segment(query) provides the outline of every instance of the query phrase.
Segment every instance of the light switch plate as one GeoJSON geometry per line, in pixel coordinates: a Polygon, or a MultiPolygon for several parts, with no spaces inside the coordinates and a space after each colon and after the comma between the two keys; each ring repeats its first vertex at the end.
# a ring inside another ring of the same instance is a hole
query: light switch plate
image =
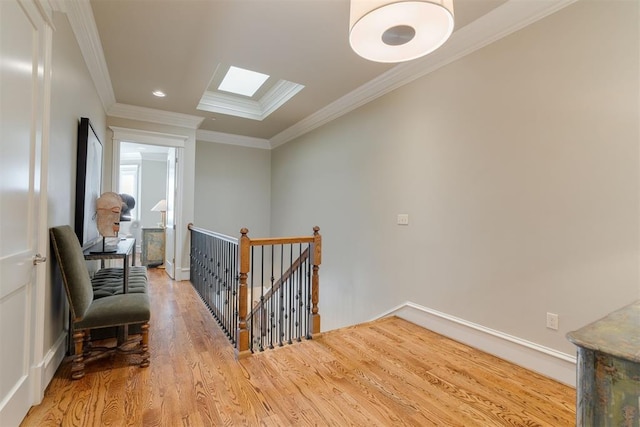
{"type": "Polygon", "coordinates": [[[407,214],[398,214],[397,217],[397,224],[400,225],[409,225],[409,215],[407,214]]]}

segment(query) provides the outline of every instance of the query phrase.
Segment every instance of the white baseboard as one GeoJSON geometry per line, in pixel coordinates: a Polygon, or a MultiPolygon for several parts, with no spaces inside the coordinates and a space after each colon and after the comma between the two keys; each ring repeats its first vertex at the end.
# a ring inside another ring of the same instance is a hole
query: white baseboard
{"type": "Polygon", "coordinates": [[[382,314],[378,318],[394,315],[450,338],[468,345],[554,379],[565,384],[575,387],[576,381],[576,357],[499,331],[495,330],[410,302],[406,302],[382,314]]]}
{"type": "Polygon", "coordinates": [[[190,279],[190,268],[186,268],[178,269],[176,267],[176,275],[175,280],[178,281],[189,281],[190,279]]]}
{"type": "Polygon", "coordinates": [[[49,350],[45,356],[45,366],[43,378],[43,392],[51,381],[61,363],[65,357],[67,348],[67,331],[63,331],[54,344],[49,350]]]}
{"type": "Polygon", "coordinates": [[[55,374],[56,371],[64,359],[66,352],[66,345],[67,331],[62,332],[52,347],[46,353],[42,361],[32,367],[30,377],[33,385],[32,392],[32,403],[35,405],[40,404],[44,396],[44,392],[55,374]]]}

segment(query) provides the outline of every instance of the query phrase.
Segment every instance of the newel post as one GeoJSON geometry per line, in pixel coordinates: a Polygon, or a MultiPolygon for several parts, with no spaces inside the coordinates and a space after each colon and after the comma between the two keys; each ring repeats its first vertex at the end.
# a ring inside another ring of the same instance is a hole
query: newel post
{"type": "Polygon", "coordinates": [[[247,276],[250,269],[250,241],[247,227],[240,230],[241,235],[239,249],[239,277],[238,324],[236,348],[236,355],[239,359],[249,354],[249,336],[247,328],[247,276]]]}
{"type": "Polygon", "coordinates": [[[322,245],[322,237],[319,233],[320,228],[316,225],[313,229],[314,233],[313,271],[312,276],[312,334],[319,334],[320,330],[321,318],[318,312],[319,294],[319,267],[321,263],[322,245]]]}

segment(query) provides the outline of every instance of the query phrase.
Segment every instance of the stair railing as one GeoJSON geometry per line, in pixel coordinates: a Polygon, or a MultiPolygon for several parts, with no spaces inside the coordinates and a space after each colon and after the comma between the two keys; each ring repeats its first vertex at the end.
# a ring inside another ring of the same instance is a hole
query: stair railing
{"type": "Polygon", "coordinates": [[[191,232],[190,269],[190,281],[203,301],[228,337],[234,345],[237,341],[238,319],[238,239],[208,230],[196,227],[189,223],[188,227],[191,232]]]}
{"type": "Polygon", "coordinates": [[[196,227],[190,224],[191,236],[191,282],[235,347],[237,357],[243,357],[254,352],[311,338],[320,331],[320,315],[318,311],[319,291],[319,267],[321,263],[322,239],[317,226],[312,236],[250,239],[247,228],[243,228],[239,239],[196,227]]]}
{"type": "Polygon", "coordinates": [[[239,357],[252,352],[259,351],[310,338],[320,332],[320,315],[318,311],[319,291],[319,267],[321,263],[322,239],[318,227],[314,227],[313,236],[250,239],[246,228],[241,230],[240,249],[239,314],[237,352],[239,357]],[[252,308],[248,308],[249,301],[252,308]]]}

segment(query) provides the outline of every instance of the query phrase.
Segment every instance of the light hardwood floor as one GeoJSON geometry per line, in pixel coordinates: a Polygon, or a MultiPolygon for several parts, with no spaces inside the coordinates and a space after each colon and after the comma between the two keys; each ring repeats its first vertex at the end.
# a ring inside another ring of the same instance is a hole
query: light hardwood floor
{"type": "Polygon", "coordinates": [[[162,270],[150,269],[150,295],[153,309],[150,336],[151,366],[145,369],[129,365],[125,355],[87,365],[87,376],[76,382],[69,381],[70,362],[65,359],[47,390],[43,402],[31,410],[23,422],[23,426],[297,426],[319,425],[346,426],[571,426],[575,425],[575,390],[544,377],[436,334],[397,318],[389,318],[323,334],[320,338],[269,351],[236,362],[232,347],[188,282],[172,282],[162,270]]]}

